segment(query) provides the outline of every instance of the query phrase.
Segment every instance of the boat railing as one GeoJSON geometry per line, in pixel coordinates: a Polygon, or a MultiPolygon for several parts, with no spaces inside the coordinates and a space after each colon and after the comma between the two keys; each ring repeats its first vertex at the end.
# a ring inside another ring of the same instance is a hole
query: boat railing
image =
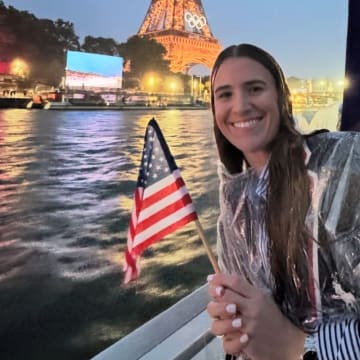
{"type": "Polygon", "coordinates": [[[195,291],[126,336],[91,359],[96,360],[181,360],[222,359],[224,358],[219,339],[209,332],[210,319],[206,311],[206,307],[209,301],[209,297],[207,291],[207,285],[203,285],[195,291]]]}

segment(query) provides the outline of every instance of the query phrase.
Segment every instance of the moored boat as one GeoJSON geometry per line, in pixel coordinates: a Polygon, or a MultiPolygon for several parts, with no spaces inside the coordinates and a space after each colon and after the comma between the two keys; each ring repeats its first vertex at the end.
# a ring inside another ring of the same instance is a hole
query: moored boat
{"type": "Polygon", "coordinates": [[[25,97],[21,98],[13,97],[0,97],[0,109],[13,108],[23,108],[21,109],[31,108],[32,104],[32,99],[30,98],[25,97]]]}

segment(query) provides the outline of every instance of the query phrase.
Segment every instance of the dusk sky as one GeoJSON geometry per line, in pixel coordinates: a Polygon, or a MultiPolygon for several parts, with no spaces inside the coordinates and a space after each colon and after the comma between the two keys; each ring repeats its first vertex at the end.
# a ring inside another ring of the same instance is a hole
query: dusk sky
{"type": "MultiPolygon", "coordinates": [[[[348,0],[201,0],[209,23],[214,36],[219,40],[223,47],[233,44],[245,42],[254,44],[264,48],[274,55],[283,68],[287,77],[292,76],[311,78],[333,77],[340,78],[344,76],[348,0]]],[[[20,10],[29,11],[39,18],[48,18],[54,20],[60,18],[74,23],[76,33],[82,41],[86,35],[108,37],[114,38],[118,42],[124,42],[131,36],[136,34],[140,27],[151,2],[150,0],[58,0],[3,0],[6,6],[10,5],[20,10]]]]}

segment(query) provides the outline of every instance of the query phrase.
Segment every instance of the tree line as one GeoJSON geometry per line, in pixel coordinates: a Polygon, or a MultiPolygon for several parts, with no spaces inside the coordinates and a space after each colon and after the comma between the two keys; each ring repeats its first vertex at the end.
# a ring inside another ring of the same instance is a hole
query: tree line
{"type": "Polygon", "coordinates": [[[170,74],[169,61],[165,60],[166,48],[155,40],[134,35],[122,44],[111,38],[86,36],[81,44],[75,31],[73,23],[62,19],[58,19],[54,21],[47,19],[40,19],[27,11],[21,11],[11,6],[7,6],[0,0],[0,61],[11,61],[17,58],[24,60],[29,66],[28,79],[40,81],[49,85],[58,86],[64,73],[66,62],[66,50],[80,51],[115,56],[121,56],[130,66],[130,72],[124,74],[124,87],[133,87],[146,73],[151,71],[164,76],[170,74]]]}

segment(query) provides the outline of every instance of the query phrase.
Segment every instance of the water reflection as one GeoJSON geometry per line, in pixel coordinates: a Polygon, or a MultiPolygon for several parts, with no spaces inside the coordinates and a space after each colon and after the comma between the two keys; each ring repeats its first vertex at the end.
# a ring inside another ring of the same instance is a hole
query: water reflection
{"type": "Polygon", "coordinates": [[[47,359],[87,359],[182,297],[204,282],[211,268],[192,223],[145,252],[141,265],[142,273],[138,282],[126,288],[122,287],[122,255],[126,242],[127,228],[143,145],[143,139],[147,123],[152,117],[156,118],[181,171],[209,240],[214,243],[217,212],[217,183],[215,153],[210,112],[204,110],[188,111],[71,112],[31,110],[9,110],[0,112],[0,293],[0,308],[7,309],[0,326],[0,354],[9,354],[8,358],[47,359]],[[33,333],[35,338],[29,338],[28,333],[33,333]],[[14,344],[22,344],[21,349],[14,344]]]}

